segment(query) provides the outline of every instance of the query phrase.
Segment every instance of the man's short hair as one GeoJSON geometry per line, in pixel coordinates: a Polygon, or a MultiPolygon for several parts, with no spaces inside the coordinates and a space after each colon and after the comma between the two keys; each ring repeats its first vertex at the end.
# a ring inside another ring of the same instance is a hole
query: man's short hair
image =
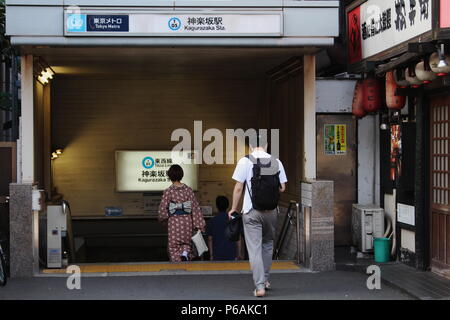
{"type": "Polygon", "coordinates": [[[184,173],[182,167],[179,165],[175,164],[171,166],[167,172],[167,174],[172,182],[179,181],[181,181],[184,175],[184,173]]]}
{"type": "Polygon", "coordinates": [[[226,211],[229,206],[229,201],[227,197],[223,196],[218,196],[216,199],[216,206],[219,211],[226,211]]]}
{"type": "Polygon", "coordinates": [[[258,133],[257,133],[256,137],[256,141],[255,141],[252,141],[252,139],[249,139],[249,146],[253,148],[260,147],[266,148],[268,147],[268,143],[267,139],[263,139],[262,135],[258,133]],[[255,143],[255,142],[256,142],[256,146],[255,143]]]}

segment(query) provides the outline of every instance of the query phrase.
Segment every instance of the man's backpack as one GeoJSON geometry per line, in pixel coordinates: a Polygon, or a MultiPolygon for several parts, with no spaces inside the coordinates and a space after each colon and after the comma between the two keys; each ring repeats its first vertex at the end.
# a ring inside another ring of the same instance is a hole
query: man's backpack
{"type": "Polygon", "coordinates": [[[257,210],[272,210],[277,208],[280,196],[279,187],[280,189],[279,168],[278,161],[274,157],[266,158],[256,158],[251,155],[246,157],[253,162],[253,176],[251,179],[251,192],[247,184],[247,186],[252,202],[253,208],[257,210]]]}

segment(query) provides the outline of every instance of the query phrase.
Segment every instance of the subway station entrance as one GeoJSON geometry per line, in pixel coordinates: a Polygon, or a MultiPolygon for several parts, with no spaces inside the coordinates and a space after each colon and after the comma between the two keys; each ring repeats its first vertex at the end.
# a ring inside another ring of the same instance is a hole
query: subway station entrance
{"type": "MultiPolygon", "coordinates": [[[[22,58],[21,138],[18,144],[18,184],[10,187],[30,186],[31,193],[39,194],[41,205],[33,208],[32,239],[30,249],[34,270],[47,265],[48,249],[47,236],[48,206],[64,204],[70,217],[67,229],[70,250],[68,259],[70,264],[140,263],[128,270],[137,271],[141,263],[167,262],[167,228],[157,220],[157,210],[163,190],[120,190],[117,186],[117,152],[167,152],[180,142],[174,133],[178,128],[190,133],[192,150],[203,152],[213,142],[220,145],[224,152],[221,163],[199,163],[192,183],[206,222],[216,214],[215,200],[218,195],[226,196],[231,202],[234,183],[232,176],[237,159],[227,163],[225,151],[227,129],[279,129],[279,155],[288,175],[287,190],[280,203],[279,232],[291,200],[299,204],[303,184],[315,180],[315,54],[324,47],[332,45],[337,32],[338,3],[333,1],[283,4],[282,1],[242,6],[233,2],[225,8],[193,7],[171,7],[169,29],[176,31],[174,15],[181,24],[186,19],[217,17],[222,14],[241,19],[243,15],[274,14],[280,18],[281,28],[274,34],[268,29],[261,34],[249,34],[250,28],[240,35],[238,24],[231,35],[188,35],[169,36],[153,32],[131,34],[133,28],[142,27],[144,15],[161,14],[158,19],[166,18],[167,8],[134,7],[94,8],[88,6],[77,9],[76,14],[101,24],[100,18],[129,20],[128,28],[118,35],[111,30],[104,35],[89,24],[86,30],[78,30],[79,25],[73,23],[73,8],[61,5],[10,5],[9,33],[22,58]],[[19,26],[13,17],[23,17],[37,7],[49,13],[49,19],[54,19],[56,11],[64,17],[63,30],[34,29],[19,26]],[[206,133],[210,128],[223,134],[223,141],[215,141],[206,133]],[[52,74],[42,82],[42,75],[46,73],[52,74]]],[[[13,255],[23,244],[15,243],[14,233],[11,237],[12,274],[27,274],[27,267],[13,255]]],[[[288,238],[280,260],[294,260],[299,251],[288,238]]],[[[28,210],[11,196],[11,212],[18,216],[28,210]]],[[[311,208],[316,200],[313,186],[307,202],[311,208]]],[[[278,268],[290,268],[294,265],[280,261],[278,268]]],[[[207,255],[192,264],[197,266],[209,259],[207,255]]],[[[242,259],[247,259],[243,244],[242,259]]],[[[230,265],[219,268],[237,268],[230,265]]]]}
{"type": "MultiPolygon", "coordinates": [[[[213,164],[201,163],[198,167],[193,187],[207,223],[216,213],[215,198],[224,194],[231,202],[234,183],[231,177],[238,159],[233,159],[232,164],[227,164],[226,143],[226,130],[270,128],[264,123],[264,116],[271,118],[282,110],[282,106],[268,104],[266,100],[268,75],[285,63],[294,63],[301,69],[303,53],[312,51],[303,49],[155,48],[53,48],[34,50],[34,64],[49,64],[55,74],[48,86],[35,81],[35,122],[49,125],[36,127],[38,147],[49,144],[51,153],[61,150],[59,156],[53,158],[41,148],[36,148],[35,153],[41,164],[35,168],[39,189],[45,190],[46,201],[57,204],[60,198],[70,203],[75,261],[81,263],[167,261],[167,228],[156,219],[162,191],[122,191],[118,189],[116,151],[141,151],[150,156],[160,151],[170,151],[180,141],[171,139],[175,130],[184,129],[191,133],[191,148],[199,147],[196,141],[201,140],[201,153],[211,144],[204,132],[210,129],[218,129],[223,135],[222,148],[223,160],[213,164]]],[[[291,140],[287,131],[299,126],[301,118],[279,119],[282,153],[287,156],[291,140]]],[[[286,158],[286,168],[292,181],[300,179],[296,176],[302,170],[286,158]]],[[[298,198],[294,183],[290,184],[289,194],[284,202],[298,198]]],[[[241,257],[246,258],[244,245],[241,257]]],[[[145,179],[145,168],[141,168],[143,173],[145,179]]],[[[160,156],[152,156],[158,161],[160,156]]],[[[46,230],[41,226],[44,235],[46,230]]]]}

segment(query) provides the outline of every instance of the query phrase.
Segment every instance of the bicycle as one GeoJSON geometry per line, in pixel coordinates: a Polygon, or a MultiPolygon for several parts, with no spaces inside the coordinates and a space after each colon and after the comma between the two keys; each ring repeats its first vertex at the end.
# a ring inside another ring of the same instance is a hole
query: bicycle
{"type": "Polygon", "coordinates": [[[0,286],[5,286],[7,282],[7,278],[6,261],[6,257],[1,244],[2,241],[0,239],[0,286]]]}

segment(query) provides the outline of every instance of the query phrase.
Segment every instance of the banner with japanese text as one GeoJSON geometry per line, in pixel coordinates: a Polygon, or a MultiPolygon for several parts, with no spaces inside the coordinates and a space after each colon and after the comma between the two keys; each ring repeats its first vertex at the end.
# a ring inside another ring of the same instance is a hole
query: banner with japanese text
{"type": "Polygon", "coordinates": [[[197,191],[198,183],[198,165],[194,163],[195,152],[191,151],[125,151],[116,151],[115,159],[116,173],[116,192],[139,192],[162,191],[170,186],[171,182],[167,174],[167,170],[174,164],[178,164],[182,167],[184,174],[182,182],[186,184],[193,189],[197,191]]]}
{"type": "Polygon", "coordinates": [[[368,58],[398,45],[413,38],[432,30],[432,0],[368,0],[358,7],[347,13],[348,26],[347,32],[349,39],[348,43],[349,59],[349,63],[354,63],[360,60],[368,58]]]}

